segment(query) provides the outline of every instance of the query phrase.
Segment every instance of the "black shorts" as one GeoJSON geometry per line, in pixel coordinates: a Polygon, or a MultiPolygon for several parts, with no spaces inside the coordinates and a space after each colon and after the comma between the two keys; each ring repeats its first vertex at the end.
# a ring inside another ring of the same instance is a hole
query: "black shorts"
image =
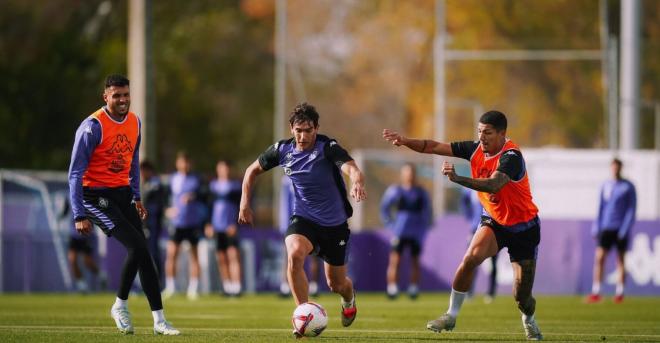
{"type": "Polygon", "coordinates": [[[327,263],[334,266],[342,266],[346,264],[348,260],[348,246],[350,235],[350,231],[346,222],[336,226],[322,226],[314,222],[295,215],[291,217],[290,224],[285,235],[298,234],[305,236],[313,245],[313,251],[309,254],[318,256],[327,263]]]}
{"type": "Polygon", "coordinates": [[[83,205],[86,216],[104,232],[107,236],[111,236],[113,229],[117,226],[131,226],[142,233],[142,222],[139,216],[133,200],[133,193],[129,186],[124,187],[110,188],[95,188],[83,187],[83,205]]]}
{"type": "Polygon", "coordinates": [[[420,255],[421,251],[421,244],[417,239],[402,237],[403,238],[395,237],[391,241],[391,245],[392,251],[396,251],[397,253],[402,254],[406,246],[409,246],[410,250],[411,256],[416,257],[420,255]]]}
{"type": "Polygon", "coordinates": [[[226,232],[215,232],[216,246],[216,251],[226,251],[229,247],[233,247],[238,248],[239,242],[237,235],[232,236],[228,236],[226,232]]]}
{"type": "Polygon", "coordinates": [[[170,241],[177,243],[175,244],[179,244],[186,239],[192,246],[197,246],[200,239],[201,233],[201,228],[196,226],[190,227],[177,227],[174,231],[170,236],[170,241]]]}
{"type": "Polygon", "coordinates": [[[627,236],[622,239],[618,238],[618,230],[604,230],[598,234],[598,246],[602,248],[606,251],[608,251],[613,247],[611,246],[616,246],[617,250],[624,253],[627,249],[629,240],[627,236]]]}
{"type": "Polygon", "coordinates": [[[538,251],[538,246],[540,242],[540,224],[538,217],[532,220],[535,222],[528,228],[522,231],[516,232],[508,228],[501,225],[491,218],[482,216],[480,230],[484,226],[491,227],[496,237],[498,247],[498,251],[507,246],[511,262],[517,262],[525,260],[536,260],[538,251]]]}
{"type": "Polygon", "coordinates": [[[83,237],[71,237],[69,241],[68,250],[82,253],[88,255],[92,255],[93,251],[92,244],[92,239],[83,237]]]}

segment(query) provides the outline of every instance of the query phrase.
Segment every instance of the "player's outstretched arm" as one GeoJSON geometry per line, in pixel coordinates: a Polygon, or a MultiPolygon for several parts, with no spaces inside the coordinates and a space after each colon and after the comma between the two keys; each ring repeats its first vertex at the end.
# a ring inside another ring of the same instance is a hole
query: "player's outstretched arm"
{"type": "Polygon", "coordinates": [[[238,220],[239,224],[253,224],[253,216],[250,204],[250,202],[253,185],[258,175],[264,172],[264,171],[259,162],[259,160],[255,160],[246,170],[243,180],[242,187],[242,191],[239,210],[239,216],[238,220]]]}
{"type": "Polygon", "coordinates": [[[442,173],[447,176],[450,181],[454,182],[477,191],[495,194],[511,180],[508,175],[500,171],[496,171],[488,178],[473,178],[461,176],[456,174],[454,166],[452,163],[445,161],[443,164],[442,173]]]}
{"type": "Polygon", "coordinates": [[[355,163],[356,162],[352,160],[342,164],[341,168],[342,172],[350,178],[351,182],[350,194],[352,198],[359,202],[366,199],[367,196],[364,183],[364,177],[362,173],[355,163]]]}
{"type": "Polygon", "coordinates": [[[414,151],[422,153],[434,154],[448,156],[453,156],[451,145],[447,143],[443,143],[428,139],[414,139],[403,136],[397,132],[388,129],[384,129],[382,135],[384,139],[396,146],[405,146],[414,151]]]}

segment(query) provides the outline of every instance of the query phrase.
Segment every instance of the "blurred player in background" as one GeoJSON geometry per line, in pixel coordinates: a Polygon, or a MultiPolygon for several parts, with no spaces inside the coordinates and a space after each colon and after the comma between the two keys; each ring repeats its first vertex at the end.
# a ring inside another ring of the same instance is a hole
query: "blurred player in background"
{"type": "Polygon", "coordinates": [[[621,160],[615,158],[611,164],[612,178],[604,183],[601,188],[599,209],[597,218],[592,227],[592,234],[597,241],[598,247],[596,247],[592,289],[591,295],[585,300],[589,303],[594,303],[602,300],[600,295],[605,259],[607,254],[612,247],[616,245],[617,255],[617,272],[618,276],[615,293],[614,303],[622,303],[624,295],[625,271],[625,255],[628,245],[631,229],[635,222],[636,210],[636,190],[632,183],[622,177],[621,172],[623,165],[621,160]]]}
{"type": "Polygon", "coordinates": [[[103,98],[106,104],[83,121],[76,132],[69,172],[70,199],[77,231],[82,234],[91,234],[92,222],[101,228],[105,234],[118,240],[128,250],[115,303],[110,312],[120,332],[131,335],[135,330],[127,306],[129,292],[136,275],[139,271],[142,285],[151,309],[154,321],[154,334],[178,335],[179,331],[174,328],[166,321],[164,316],[157,271],[152,258],[148,250],[146,238],[142,230],[142,220],[146,219],[148,213],[142,204],[140,196],[139,152],[140,140],[140,120],[135,114],[129,111],[130,102],[129,79],[119,75],[107,76],[103,98]]]}
{"type": "Polygon", "coordinates": [[[155,262],[162,282],[163,272],[163,261],[159,242],[162,234],[163,222],[163,218],[167,202],[168,194],[167,188],[165,187],[156,173],[154,165],[149,160],[143,160],[140,164],[141,177],[142,183],[142,193],[143,203],[149,215],[143,223],[143,227],[147,236],[149,249],[155,262]]]}
{"type": "Polygon", "coordinates": [[[341,171],[351,179],[350,195],[357,201],[363,201],[366,197],[363,174],[349,155],[334,139],[318,134],[319,115],[314,107],[305,102],[297,105],[290,115],[289,122],[293,138],[277,142],[271,146],[254,162],[247,168],[243,182],[239,218],[239,223],[250,224],[254,221],[249,202],[256,177],[266,171],[278,166],[282,166],[286,175],[291,179],[294,190],[295,204],[285,240],[288,257],[288,280],[296,305],[308,302],[308,282],[304,269],[304,262],[307,255],[319,255],[325,262],[324,266],[327,282],[330,290],[341,295],[341,317],[343,326],[350,326],[356,317],[355,294],[352,281],[347,275],[347,251],[350,235],[347,220],[352,214],[352,208],[347,198],[346,190],[341,171]]]}
{"type": "MultiPolygon", "coordinates": [[[[483,207],[480,202],[477,191],[467,188],[463,188],[460,204],[461,211],[470,224],[471,234],[468,238],[468,242],[471,241],[477,230],[479,229],[483,212],[483,207]]],[[[497,285],[497,253],[493,257],[489,258],[491,265],[488,288],[487,293],[484,297],[484,303],[491,303],[495,296],[497,285]]],[[[472,296],[475,282],[474,279],[469,291],[468,297],[472,296]]]]}
{"type": "Polygon", "coordinates": [[[241,272],[240,249],[238,231],[238,212],[241,194],[241,182],[231,179],[231,164],[227,161],[219,161],[216,166],[217,179],[211,181],[209,188],[212,206],[210,223],[206,227],[206,235],[210,238],[216,238],[216,255],[219,273],[221,277],[224,295],[237,296],[241,294],[241,272]]]}
{"type": "Polygon", "coordinates": [[[88,235],[82,235],[76,228],[74,219],[71,210],[70,202],[65,197],[57,198],[61,200],[61,207],[59,207],[59,221],[69,232],[69,242],[67,256],[74,283],[75,290],[82,293],[88,293],[90,289],[88,284],[79,265],[79,259],[82,259],[83,264],[88,271],[98,280],[101,289],[105,288],[107,279],[105,272],[100,270],[95,260],[93,246],[97,244],[96,234],[93,228],[88,235]]]}
{"type": "Polygon", "coordinates": [[[166,286],[164,291],[165,297],[171,297],[175,292],[176,265],[181,243],[185,240],[189,241],[190,247],[189,257],[190,273],[188,282],[187,297],[191,300],[196,300],[198,296],[198,291],[200,268],[197,246],[202,233],[205,220],[204,200],[204,186],[200,177],[192,172],[192,164],[188,155],[183,152],[179,152],[176,159],[176,166],[177,172],[173,174],[170,180],[170,189],[172,201],[172,207],[168,210],[168,214],[174,227],[167,244],[166,273],[166,286]]]}
{"type": "MultiPolygon", "coordinates": [[[[289,177],[284,175],[281,180],[279,218],[279,225],[280,233],[285,237],[293,212],[294,202],[295,200],[293,186],[289,177]]],[[[318,282],[320,275],[320,267],[319,258],[315,256],[311,256],[309,260],[309,295],[313,297],[317,297],[320,291],[318,282]]],[[[291,294],[289,285],[287,281],[287,269],[286,244],[284,248],[282,279],[280,286],[280,296],[287,297],[291,294]]]]}
{"type": "Polygon", "coordinates": [[[506,137],[507,119],[503,113],[496,111],[488,111],[481,116],[477,127],[479,140],[448,143],[444,143],[426,139],[410,139],[388,129],[383,130],[383,138],[397,146],[403,145],[418,152],[463,158],[470,161],[472,177],[457,176],[454,165],[445,160],[442,171],[450,181],[478,191],[479,198],[485,209],[480,228],[475,234],[462,262],[458,267],[453,283],[448,312],[431,321],[426,325],[428,329],[437,332],[453,330],[460,309],[473,280],[476,269],[484,260],[495,255],[501,249],[507,246],[514,273],[513,295],[522,314],[523,326],[528,340],[541,340],[542,335],[534,317],[536,302],[532,294],[538,248],[540,241],[540,222],[537,215],[538,211],[532,200],[528,177],[523,158],[518,146],[506,137]]]}
{"type": "Polygon", "coordinates": [[[400,184],[395,184],[388,187],[381,200],[380,211],[381,218],[386,227],[392,231],[394,235],[391,242],[391,251],[389,257],[389,264],[387,270],[387,294],[390,299],[398,297],[398,272],[401,256],[405,248],[408,247],[411,255],[411,272],[408,293],[411,299],[416,299],[419,291],[420,269],[419,257],[427,231],[431,223],[432,214],[430,197],[426,191],[417,183],[415,165],[408,163],[400,168],[400,184]],[[393,207],[397,210],[393,218],[391,211],[393,207]]]}

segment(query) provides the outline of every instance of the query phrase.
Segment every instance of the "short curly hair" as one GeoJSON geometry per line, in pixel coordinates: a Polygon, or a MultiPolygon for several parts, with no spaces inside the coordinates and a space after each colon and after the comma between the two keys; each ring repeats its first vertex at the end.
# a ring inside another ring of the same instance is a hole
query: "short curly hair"
{"type": "Polygon", "coordinates": [[[314,106],[305,102],[303,102],[298,104],[290,114],[289,118],[289,122],[291,126],[297,123],[311,122],[314,127],[318,127],[319,115],[314,106]]]}

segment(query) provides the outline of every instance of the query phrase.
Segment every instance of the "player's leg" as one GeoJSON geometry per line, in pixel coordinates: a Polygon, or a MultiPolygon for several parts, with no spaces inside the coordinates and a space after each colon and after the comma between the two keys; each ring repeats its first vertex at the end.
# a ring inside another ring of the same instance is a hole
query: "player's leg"
{"type": "Polygon", "coordinates": [[[411,240],[410,248],[411,260],[411,274],[410,283],[408,289],[408,294],[411,299],[416,299],[418,295],[419,289],[419,285],[421,273],[420,268],[420,261],[419,256],[421,252],[421,245],[419,241],[415,240],[411,240]]]}
{"type": "Polygon", "coordinates": [[[215,234],[216,238],[216,257],[218,264],[218,269],[221,279],[223,292],[226,296],[230,294],[230,277],[226,252],[227,248],[226,235],[220,231],[215,234]]]}
{"type": "Polygon", "coordinates": [[[618,278],[617,279],[614,301],[616,303],[621,303],[624,298],[625,272],[625,258],[627,247],[627,238],[617,240],[617,261],[616,265],[618,278]]]}
{"type": "Polygon", "coordinates": [[[514,298],[522,315],[523,324],[528,340],[541,340],[543,337],[534,317],[536,301],[532,295],[532,291],[535,275],[536,261],[531,259],[514,262],[512,260],[512,264],[514,275],[514,279],[513,292],[514,298]]]}
{"type": "Polygon", "coordinates": [[[176,263],[178,258],[180,247],[180,241],[177,236],[178,229],[175,234],[168,240],[166,250],[166,261],[165,265],[166,275],[166,286],[164,292],[165,297],[167,298],[173,295],[176,291],[175,283],[176,271],[176,263]]]}
{"type": "MultiPolygon", "coordinates": [[[[400,263],[400,252],[393,246],[391,251],[390,251],[386,277],[387,281],[387,294],[390,299],[396,298],[398,294],[398,271],[400,263]]],[[[397,243],[397,248],[399,245],[397,243]]]]}
{"type": "Polygon", "coordinates": [[[310,295],[314,297],[318,295],[319,289],[318,283],[319,275],[319,259],[313,255],[309,260],[309,272],[310,270],[309,277],[309,291],[310,295]]]}
{"type": "Polygon", "coordinates": [[[288,260],[287,255],[288,257],[286,245],[285,243],[283,248],[282,265],[282,278],[280,284],[280,293],[279,293],[281,297],[286,297],[290,295],[291,291],[288,282],[287,278],[288,272],[288,260]]]}
{"type": "Polygon", "coordinates": [[[78,264],[78,254],[76,250],[72,247],[70,247],[67,253],[67,257],[69,265],[74,281],[75,290],[81,292],[86,291],[86,286],[82,277],[82,273],[80,268],[78,264]]]}
{"type": "Polygon", "coordinates": [[[491,268],[491,272],[489,276],[489,282],[487,294],[484,300],[487,303],[491,303],[494,298],[496,293],[497,283],[497,262],[498,254],[496,254],[490,258],[491,268]]]}
{"type": "Polygon", "coordinates": [[[238,242],[236,242],[229,246],[227,250],[228,268],[229,274],[229,278],[232,283],[232,291],[234,295],[240,295],[242,288],[242,282],[241,267],[240,252],[237,245],[238,242]]]}
{"type": "Polygon", "coordinates": [[[449,306],[447,312],[438,318],[427,323],[427,329],[437,332],[453,330],[456,322],[456,318],[473,280],[476,269],[486,258],[493,256],[498,252],[498,245],[496,236],[491,226],[483,225],[475,234],[456,272],[450,297],[449,306]]]}
{"type": "Polygon", "coordinates": [[[587,303],[595,303],[601,301],[601,297],[600,293],[601,289],[601,283],[602,283],[605,260],[607,254],[607,250],[602,246],[598,246],[595,251],[594,260],[593,280],[591,294],[586,300],[587,303]]]}
{"type": "Polygon", "coordinates": [[[331,291],[340,295],[342,300],[341,301],[342,313],[341,311],[342,325],[346,327],[351,325],[356,318],[357,310],[355,300],[355,293],[352,281],[347,275],[347,266],[346,264],[339,266],[329,264],[327,261],[324,266],[327,283],[331,291]]]}
{"type": "Polygon", "coordinates": [[[200,267],[198,253],[198,238],[189,239],[190,244],[189,261],[190,274],[187,292],[188,299],[192,300],[196,300],[198,297],[198,289],[199,281],[200,267]]]}
{"type": "Polygon", "coordinates": [[[308,302],[308,282],[304,268],[304,263],[306,256],[310,254],[313,250],[312,242],[306,237],[300,234],[289,234],[285,239],[287,254],[287,277],[290,289],[295,301],[296,305],[308,302]]]}

